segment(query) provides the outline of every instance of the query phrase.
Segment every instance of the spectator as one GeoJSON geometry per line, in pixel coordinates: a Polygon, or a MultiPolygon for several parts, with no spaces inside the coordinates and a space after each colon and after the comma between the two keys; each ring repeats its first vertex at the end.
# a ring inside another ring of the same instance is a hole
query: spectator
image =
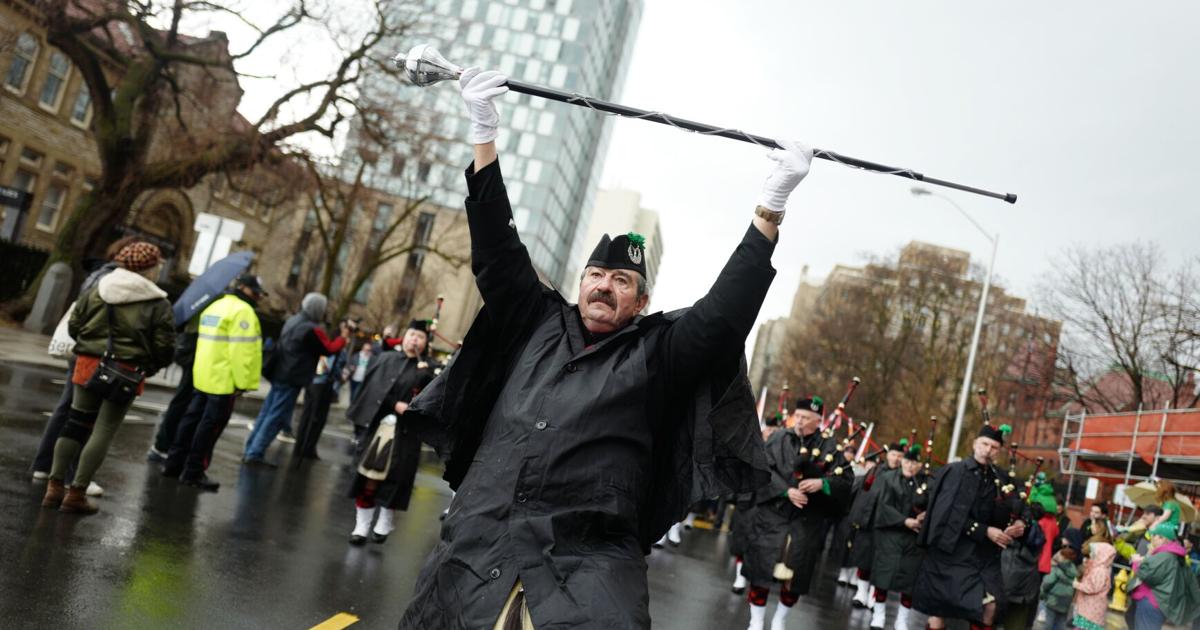
{"type": "Polygon", "coordinates": [[[193,372],[194,385],[197,392],[178,426],[163,473],[166,477],[178,477],[182,483],[212,492],[219,490],[219,483],[208,478],[206,472],[216,443],[229,421],[237,397],[243,392],[257,390],[261,380],[262,340],[260,323],[255,312],[257,301],[266,295],[259,279],[252,275],[244,275],[238,279],[235,289],[210,304],[200,314],[193,372]]]}
{"type": "Polygon", "coordinates": [[[1163,513],[1155,522],[1151,527],[1151,529],[1161,524],[1167,524],[1173,527],[1178,531],[1181,518],[1181,507],[1176,498],[1176,491],[1173,482],[1161,478],[1157,483],[1156,500],[1157,504],[1163,509],[1163,513]]]}
{"type": "MultiPolygon", "coordinates": [[[[48,421],[36,453],[32,467],[32,476],[34,481],[48,479],[53,461],[55,445],[62,430],[67,421],[73,398],[75,387],[73,380],[76,359],[73,354],[68,360],[65,382],[61,396],[48,421]]],[[[119,266],[114,260],[117,254],[126,246],[138,240],[135,236],[126,236],[112,243],[106,251],[106,262],[89,274],[81,285],[80,296],[84,295],[94,287],[98,281],[119,266]]],[[[103,488],[94,482],[90,482],[87,489],[87,496],[102,496],[103,488]]],[[[73,478],[77,462],[70,463],[66,472],[66,479],[69,483],[73,478]]],[[[72,313],[66,313],[68,318],[72,313]]]]}
{"type": "Polygon", "coordinates": [[[285,322],[276,348],[265,371],[271,387],[258,415],[246,445],[243,464],[276,467],[265,459],[266,449],[291,417],[301,388],[311,383],[318,358],[342,351],[353,332],[352,324],[343,321],[338,339],[330,339],[321,327],[328,299],[320,293],[309,293],[303,298],[301,310],[285,322]]]}
{"type": "Polygon", "coordinates": [[[1034,503],[1042,507],[1041,515],[1037,520],[1038,525],[1043,532],[1047,543],[1043,545],[1039,553],[1038,566],[1038,572],[1043,576],[1047,575],[1052,569],[1054,550],[1054,541],[1058,540],[1059,536],[1058,522],[1052,511],[1046,509],[1044,503],[1034,503]]]}
{"type": "Polygon", "coordinates": [[[1089,520],[1094,523],[1101,523],[1110,542],[1116,533],[1109,520],[1108,515],[1107,505],[1102,502],[1096,502],[1091,505],[1089,513],[1089,520]]]}
{"type": "Polygon", "coordinates": [[[355,356],[349,367],[352,371],[350,377],[350,399],[351,405],[355,401],[363,383],[369,362],[375,354],[373,344],[369,343],[364,343],[361,349],[355,356]]]}
{"type": "Polygon", "coordinates": [[[1111,567],[1116,554],[1115,549],[1110,543],[1098,542],[1088,546],[1090,558],[1084,563],[1082,573],[1073,583],[1076,593],[1074,600],[1075,612],[1072,622],[1073,626],[1081,630],[1104,630],[1108,607],[1108,593],[1111,586],[1111,567]]]}
{"type": "MultiPolygon", "coordinates": [[[[1071,521],[1066,510],[1066,504],[1062,497],[1056,495],[1057,503],[1055,513],[1058,526],[1058,531],[1062,534],[1066,532],[1072,525],[1071,521]]],[[[1076,550],[1076,554],[1078,554],[1078,550],[1076,550]]]]}
{"type": "Polygon", "coordinates": [[[1130,583],[1132,598],[1137,602],[1135,630],[1158,630],[1168,623],[1181,626],[1189,625],[1200,616],[1200,586],[1187,567],[1186,552],[1183,546],[1178,542],[1176,529],[1166,522],[1154,526],[1151,530],[1150,554],[1146,556],[1134,555],[1133,560],[1134,573],[1130,583]]]}
{"type": "Polygon", "coordinates": [[[1043,578],[1041,586],[1041,599],[1045,612],[1046,621],[1045,630],[1065,630],[1069,612],[1075,590],[1073,585],[1078,576],[1078,570],[1075,563],[1076,557],[1074,550],[1069,547],[1063,547],[1054,555],[1051,571],[1043,578]]]}
{"type": "Polygon", "coordinates": [[[1139,518],[1127,528],[1123,528],[1114,543],[1119,555],[1128,562],[1135,554],[1144,556],[1148,552],[1149,540],[1149,531],[1153,524],[1164,511],[1156,505],[1150,505],[1143,512],[1139,518]]]}
{"type": "Polygon", "coordinates": [[[396,333],[394,325],[388,325],[383,328],[381,335],[373,342],[373,349],[374,355],[378,356],[392,347],[392,345],[389,345],[389,340],[393,339],[396,333]]]}
{"type": "Polygon", "coordinates": [[[337,397],[341,385],[346,379],[342,376],[347,370],[350,348],[346,349],[318,360],[317,372],[306,390],[305,397],[306,401],[300,422],[298,438],[293,452],[301,458],[320,460],[316,448],[326,423],[331,405],[337,397]]]}
{"type": "Polygon", "coordinates": [[[99,508],[86,498],[85,491],[104,458],[116,433],[135,397],[142,392],[145,377],[169,365],[172,357],[174,328],[172,310],[166,295],[151,279],[157,277],[162,257],[156,245],[139,241],[126,245],[113,260],[119,267],[101,278],[92,289],[80,297],[70,317],[69,330],[75,341],[76,362],[72,379],[75,389],[68,418],[55,444],[53,461],[42,506],[72,513],[94,514],[99,508]],[[126,395],[109,393],[105,396],[93,380],[97,370],[109,367],[139,378],[135,390],[126,395]],[[66,469],[78,456],[79,464],[69,489],[64,484],[66,469]]]}
{"type": "Polygon", "coordinates": [[[193,384],[193,365],[199,327],[200,313],[198,312],[187,321],[177,335],[173,362],[181,367],[181,377],[174,394],[160,420],[153,444],[147,453],[147,461],[166,464],[168,453],[176,436],[180,422],[194,399],[198,397],[193,384]]]}

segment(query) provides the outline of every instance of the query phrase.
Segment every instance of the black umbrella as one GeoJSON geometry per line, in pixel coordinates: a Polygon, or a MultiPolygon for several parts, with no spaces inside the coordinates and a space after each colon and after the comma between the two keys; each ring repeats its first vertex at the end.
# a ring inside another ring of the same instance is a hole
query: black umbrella
{"type": "Polygon", "coordinates": [[[253,253],[249,251],[240,251],[229,255],[213,264],[190,284],[174,304],[173,309],[176,327],[181,326],[210,304],[228,288],[229,284],[249,267],[253,258],[253,253]]]}

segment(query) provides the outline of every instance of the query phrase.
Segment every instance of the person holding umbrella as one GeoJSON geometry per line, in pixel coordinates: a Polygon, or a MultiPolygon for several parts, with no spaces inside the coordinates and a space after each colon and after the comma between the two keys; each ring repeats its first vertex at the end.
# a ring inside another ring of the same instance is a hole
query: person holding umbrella
{"type": "Polygon", "coordinates": [[[154,442],[147,453],[147,460],[154,463],[166,463],[168,453],[175,439],[179,424],[189,407],[196,392],[192,380],[200,313],[215,300],[221,297],[234,279],[238,278],[250,265],[253,259],[252,252],[240,250],[214,263],[191,283],[176,301],[172,308],[176,328],[180,331],[176,338],[174,361],[181,369],[181,376],[174,395],[162,415],[156,432],[154,442]]]}
{"type": "Polygon", "coordinates": [[[261,326],[254,310],[258,300],[267,295],[259,279],[252,275],[244,275],[239,278],[235,289],[212,303],[200,314],[193,377],[196,392],[186,413],[181,420],[163,471],[165,477],[179,477],[184,484],[215,493],[219,488],[219,483],[209,479],[205,473],[215,444],[228,423],[237,397],[243,392],[257,390],[261,379],[262,343],[261,326]]]}

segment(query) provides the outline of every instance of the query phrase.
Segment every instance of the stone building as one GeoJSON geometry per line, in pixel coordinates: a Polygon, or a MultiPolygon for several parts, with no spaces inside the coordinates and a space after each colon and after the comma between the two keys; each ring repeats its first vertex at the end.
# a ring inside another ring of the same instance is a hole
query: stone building
{"type": "MultiPolygon", "coordinates": [[[[49,45],[36,3],[20,0],[0,0],[0,167],[0,186],[26,191],[33,198],[26,211],[0,205],[3,214],[1,238],[49,250],[58,231],[84,193],[96,186],[101,169],[92,129],[92,99],[82,76],[64,54],[49,45]]],[[[161,280],[183,276],[197,241],[193,226],[199,213],[209,213],[244,224],[243,236],[235,248],[261,252],[268,236],[272,211],[249,195],[222,194],[229,178],[218,174],[189,189],[164,189],[149,191],[138,198],[123,223],[111,226],[113,239],[133,233],[158,245],[167,259],[161,280]]],[[[235,111],[242,93],[231,67],[180,72],[180,88],[203,98],[185,100],[181,115],[197,128],[219,129],[246,123],[235,111]]],[[[183,36],[184,44],[199,57],[228,59],[228,41],[222,32],[212,32],[205,38],[183,36]]],[[[113,27],[113,40],[135,47],[136,39],[130,30],[113,27]]],[[[166,136],[151,146],[151,153],[175,150],[166,136]]],[[[104,70],[114,77],[124,71],[115,60],[107,59],[104,70]]]]}

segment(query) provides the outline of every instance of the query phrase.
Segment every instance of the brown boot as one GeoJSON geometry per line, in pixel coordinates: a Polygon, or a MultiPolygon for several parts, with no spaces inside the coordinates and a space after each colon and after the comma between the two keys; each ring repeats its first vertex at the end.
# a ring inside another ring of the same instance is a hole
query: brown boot
{"type": "Polygon", "coordinates": [[[86,487],[80,487],[72,485],[67,489],[67,493],[59,508],[60,512],[69,513],[75,513],[87,515],[96,513],[98,510],[98,506],[87,499],[86,494],[86,487]]]}
{"type": "Polygon", "coordinates": [[[63,501],[66,491],[64,484],[61,480],[49,479],[48,482],[46,492],[42,501],[42,507],[54,509],[58,508],[63,501]]]}

